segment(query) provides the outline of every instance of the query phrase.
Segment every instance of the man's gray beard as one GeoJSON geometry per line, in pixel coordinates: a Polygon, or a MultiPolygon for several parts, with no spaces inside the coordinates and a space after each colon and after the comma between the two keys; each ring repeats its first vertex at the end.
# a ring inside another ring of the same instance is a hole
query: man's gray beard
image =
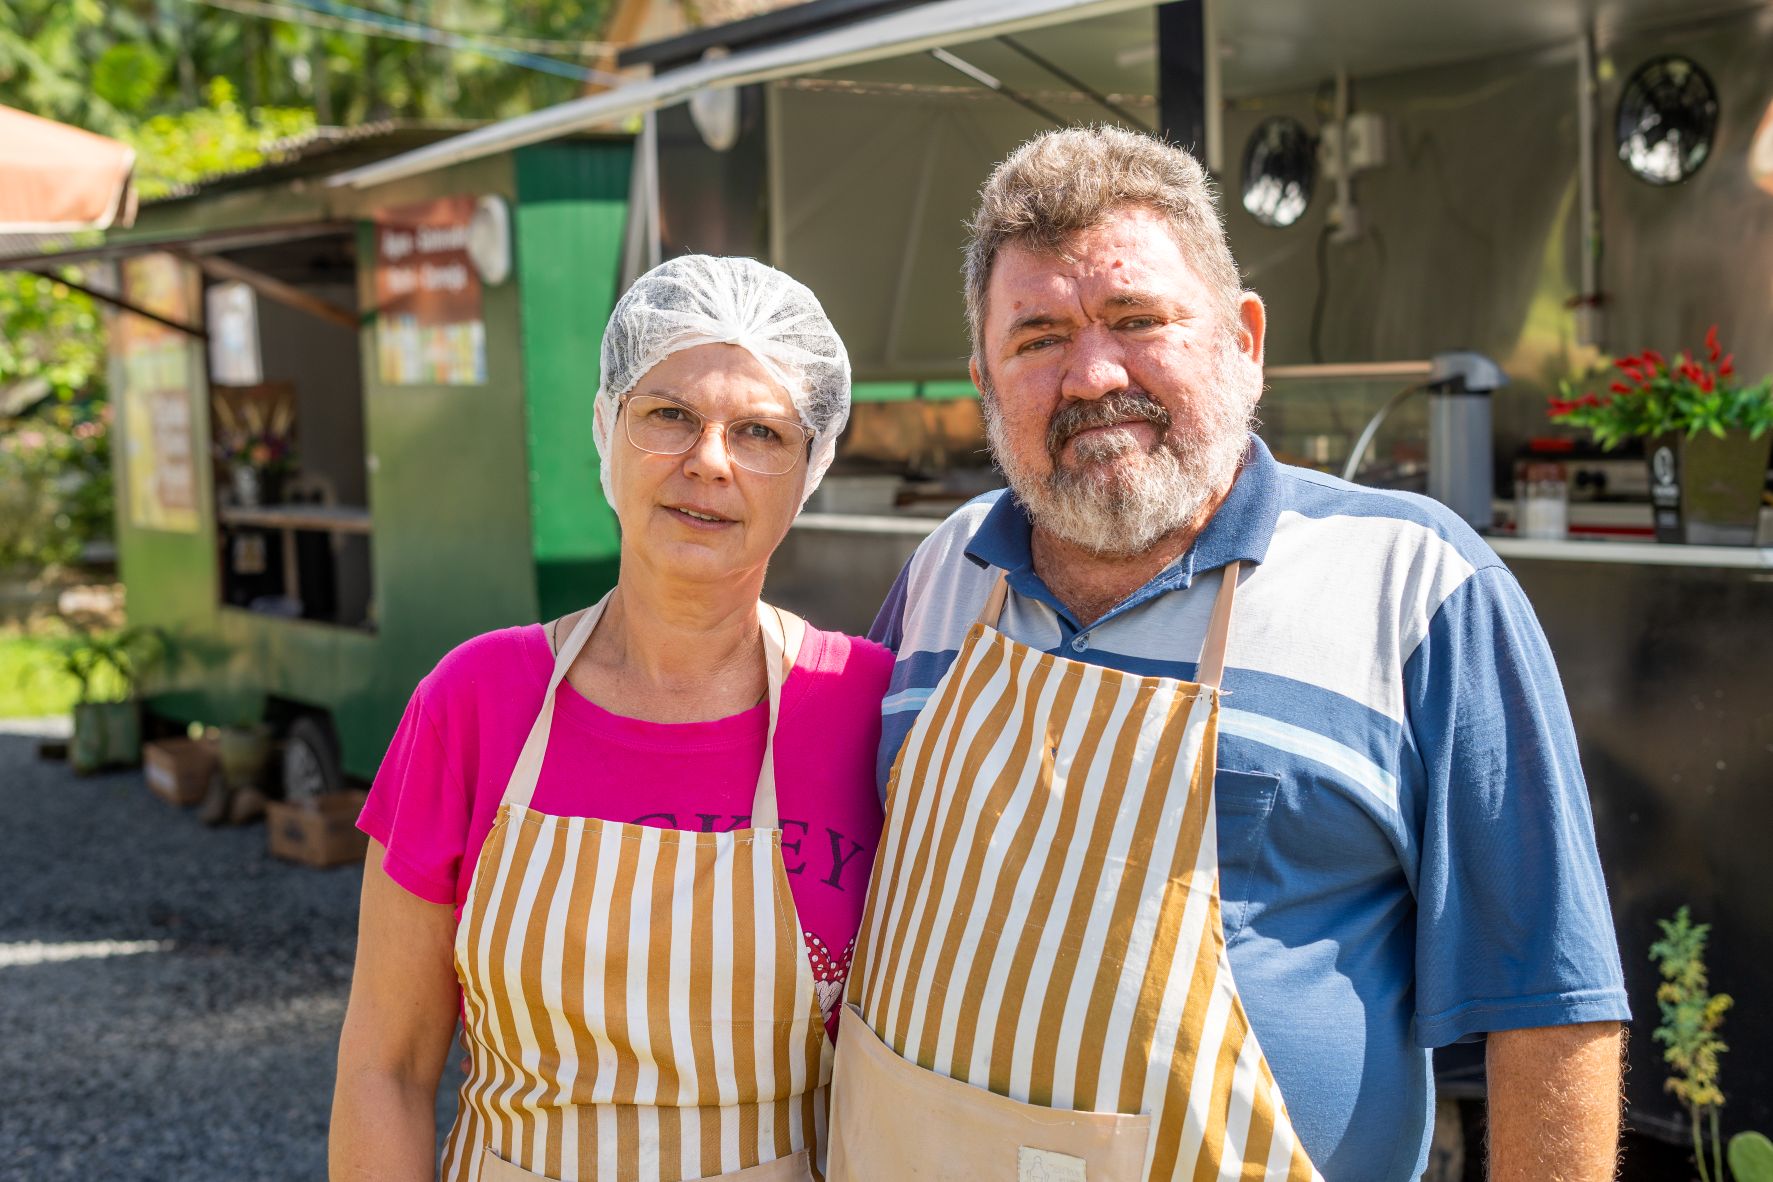
{"type": "Polygon", "coordinates": [[[1193,522],[1205,506],[1231,483],[1247,447],[1261,385],[1261,376],[1227,348],[1220,356],[1213,388],[1221,396],[1204,407],[1202,423],[1173,427],[1136,465],[1105,467],[1102,461],[1137,448],[1128,438],[1089,442],[1081,448],[1073,467],[1060,468],[1055,456],[1051,474],[1038,476],[1014,457],[995,408],[995,392],[988,392],[982,402],[989,446],[1010,486],[1037,526],[1062,540],[1099,556],[1123,556],[1140,554],[1167,535],[1193,522]]]}

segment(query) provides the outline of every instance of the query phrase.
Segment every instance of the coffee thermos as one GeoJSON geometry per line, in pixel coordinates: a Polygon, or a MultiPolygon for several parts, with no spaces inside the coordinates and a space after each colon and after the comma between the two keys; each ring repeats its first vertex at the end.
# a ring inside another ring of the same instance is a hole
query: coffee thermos
{"type": "Polygon", "coordinates": [[[1432,358],[1431,376],[1424,386],[1429,402],[1428,492],[1479,531],[1493,527],[1493,447],[1491,395],[1508,380],[1499,365],[1480,353],[1465,351],[1438,353],[1432,358]]]}

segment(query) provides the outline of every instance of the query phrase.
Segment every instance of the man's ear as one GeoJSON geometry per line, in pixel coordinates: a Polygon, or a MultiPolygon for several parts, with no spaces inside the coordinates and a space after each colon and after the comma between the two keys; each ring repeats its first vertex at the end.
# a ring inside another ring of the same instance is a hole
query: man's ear
{"type": "Polygon", "coordinates": [[[975,354],[969,357],[968,367],[971,380],[981,397],[986,395],[988,388],[988,383],[981,369],[978,357],[975,354]]]}
{"type": "Polygon", "coordinates": [[[1239,350],[1255,365],[1261,366],[1264,359],[1266,320],[1265,307],[1260,297],[1253,291],[1244,291],[1240,297],[1238,311],[1239,324],[1238,329],[1239,350]]]}

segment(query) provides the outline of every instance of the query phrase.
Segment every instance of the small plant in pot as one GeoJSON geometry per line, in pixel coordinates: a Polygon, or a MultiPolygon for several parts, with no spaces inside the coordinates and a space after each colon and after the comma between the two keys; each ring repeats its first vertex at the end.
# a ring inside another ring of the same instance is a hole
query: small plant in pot
{"type": "Polygon", "coordinates": [[[1598,443],[1610,451],[1632,438],[1644,438],[1657,540],[1720,545],[1755,545],[1773,428],[1773,374],[1752,385],[1739,380],[1732,355],[1724,352],[1715,325],[1706,333],[1704,354],[1682,352],[1669,359],[1652,349],[1616,360],[1608,370],[1577,383],[1565,382],[1549,406],[1552,421],[1588,429],[1598,443]]]}
{"type": "Polygon", "coordinates": [[[1726,1143],[1720,1133],[1720,1114],[1726,1099],[1721,1087],[1721,1057],[1728,1048],[1720,1035],[1726,1014],[1735,1002],[1729,994],[1712,993],[1705,956],[1711,925],[1692,922],[1689,909],[1683,905],[1672,919],[1657,921],[1663,936],[1648,949],[1660,977],[1656,1000],[1661,1020],[1652,1037],[1664,1047],[1663,1058],[1670,1071],[1664,1085],[1689,1113],[1691,1138],[1700,1182],[1773,1182],[1773,1142],[1756,1130],[1739,1132],[1726,1143]]]}
{"type": "Polygon", "coordinates": [[[135,692],[142,673],[165,656],[165,642],[157,630],[135,627],[114,631],[79,632],[50,642],[59,659],[60,667],[78,684],[78,697],[73,709],[73,733],[68,748],[69,764],[82,775],[109,766],[135,766],[141,759],[140,703],[135,692]]]}

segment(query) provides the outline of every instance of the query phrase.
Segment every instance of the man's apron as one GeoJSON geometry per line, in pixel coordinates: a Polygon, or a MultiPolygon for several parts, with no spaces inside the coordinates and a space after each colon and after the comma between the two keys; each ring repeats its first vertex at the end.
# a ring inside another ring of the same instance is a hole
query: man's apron
{"type": "Polygon", "coordinates": [[[804,635],[804,623],[760,605],[768,673],[769,729],[748,830],[695,833],[536,812],[530,805],[550,733],[557,690],[603,612],[602,602],[587,612],[560,647],[541,708],[508,783],[494,826],[480,852],[455,941],[455,966],[465,997],[464,1039],[471,1061],[441,1168],[445,1182],[666,1182],[710,1178],[765,1182],[808,1182],[821,1167],[832,1056],[780,848],[773,756],[782,682],[804,635]]]}
{"type": "Polygon", "coordinates": [[[884,831],[848,987],[833,1093],[830,1175],[834,1182],[1099,1182],[1317,1179],[1246,1018],[1229,966],[1221,921],[1213,791],[1219,689],[1239,563],[1225,567],[1195,684],[1134,675],[1046,654],[996,630],[1007,590],[1002,575],[956,658],[916,720],[893,767],[884,831]]]}

